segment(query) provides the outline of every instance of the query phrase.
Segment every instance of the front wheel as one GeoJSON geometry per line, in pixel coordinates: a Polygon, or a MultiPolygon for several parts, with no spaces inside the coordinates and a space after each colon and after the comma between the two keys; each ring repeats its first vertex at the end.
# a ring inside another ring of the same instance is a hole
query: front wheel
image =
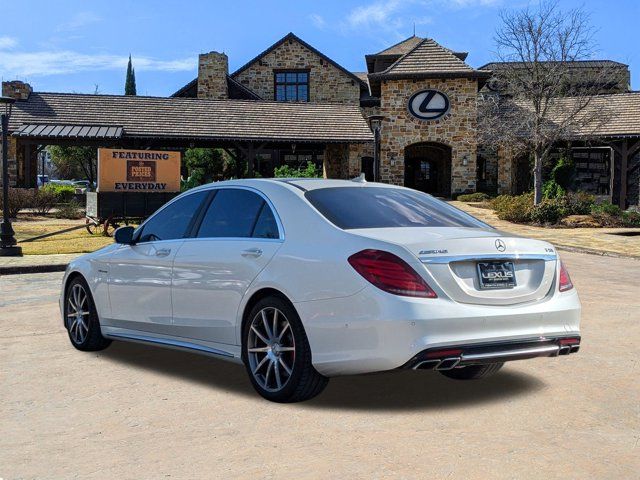
{"type": "Polygon", "coordinates": [[[286,403],[303,401],[315,397],[327,386],[328,379],[317,372],[311,362],[311,350],[301,322],[294,308],[287,302],[277,296],[270,296],[259,301],[252,309],[243,330],[243,359],[253,387],[262,396],[271,401],[286,403]]]}
{"type": "Polygon", "coordinates": [[[492,375],[502,368],[505,363],[491,363],[493,364],[479,365],[472,365],[459,368],[455,368],[450,370],[440,370],[441,374],[447,377],[460,380],[471,380],[478,379],[492,375]]]}

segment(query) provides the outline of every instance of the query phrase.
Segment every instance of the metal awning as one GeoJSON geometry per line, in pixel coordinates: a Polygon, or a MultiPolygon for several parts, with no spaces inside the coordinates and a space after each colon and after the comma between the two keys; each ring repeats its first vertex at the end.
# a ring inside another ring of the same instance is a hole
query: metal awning
{"type": "Polygon", "coordinates": [[[122,137],[123,131],[123,126],[87,125],[67,125],[45,124],[28,124],[22,126],[13,134],[14,136],[30,138],[74,138],[97,139],[118,139],[122,137]]]}

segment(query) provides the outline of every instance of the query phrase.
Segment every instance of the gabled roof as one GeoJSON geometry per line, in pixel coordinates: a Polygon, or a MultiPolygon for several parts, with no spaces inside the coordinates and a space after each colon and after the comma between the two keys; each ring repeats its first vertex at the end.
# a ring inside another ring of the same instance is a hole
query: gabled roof
{"type": "Polygon", "coordinates": [[[452,51],[440,45],[432,39],[423,39],[384,71],[378,73],[370,74],[370,77],[393,78],[415,77],[426,78],[435,76],[464,77],[475,77],[484,78],[489,76],[490,72],[475,70],[464,62],[452,51]]]}
{"type": "Polygon", "coordinates": [[[243,100],[213,100],[192,98],[78,94],[32,92],[28,100],[17,101],[14,105],[9,127],[10,131],[31,138],[51,134],[82,133],[74,127],[90,127],[98,134],[120,135],[121,139],[143,139],[156,138],[165,140],[250,141],[335,143],[356,143],[373,141],[373,135],[358,106],[350,105],[243,100]]]}
{"type": "Polygon", "coordinates": [[[358,83],[358,84],[365,85],[361,79],[318,50],[307,43],[291,32],[272,45],[235,71],[229,75],[233,78],[235,77],[266,55],[270,53],[287,41],[293,41],[298,43],[341,71],[358,83]]]}

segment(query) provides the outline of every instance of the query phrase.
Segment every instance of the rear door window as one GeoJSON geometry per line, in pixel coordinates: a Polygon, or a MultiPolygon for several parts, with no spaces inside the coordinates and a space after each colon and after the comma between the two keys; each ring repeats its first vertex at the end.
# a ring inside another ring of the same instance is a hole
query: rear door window
{"type": "Polygon", "coordinates": [[[259,237],[264,238],[278,238],[278,232],[273,215],[270,208],[261,196],[248,190],[242,189],[227,188],[218,190],[203,218],[197,234],[201,238],[214,238],[218,237],[239,238],[259,237]]]}

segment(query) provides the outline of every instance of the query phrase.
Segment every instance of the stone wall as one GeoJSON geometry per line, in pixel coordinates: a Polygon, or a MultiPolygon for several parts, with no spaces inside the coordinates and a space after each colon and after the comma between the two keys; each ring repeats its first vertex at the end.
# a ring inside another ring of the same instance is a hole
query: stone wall
{"type": "Polygon", "coordinates": [[[199,54],[197,94],[198,98],[217,99],[222,100],[228,98],[228,85],[227,81],[228,69],[228,59],[226,54],[213,51],[206,54],[199,54]]]}
{"type": "Polygon", "coordinates": [[[6,81],[2,82],[2,96],[15,98],[17,100],[26,100],[32,92],[32,87],[27,83],[21,81],[15,80],[17,81],[6,81]]]}
{"type": "Polygon", "coordinates": [[[332,103],[359,104],[360,90],[360,84],[344,72],[322,58],[296,41],[289,39],[269,53],[257,60],[247,68],[233,78],[266,100],[274,100],[274,70],[285,69],[309,69],[309,98],[311,102],[322,103],[332,103]]]}
{"type": "Polygon", "coordinates": [[[388,80],[382,83],[382,89],[380,113],[385,117],[381,133],[380,181],[400,185],[404,184],[404,155],[405,147],[418,142],[437,142],[451,147],[452,162],[451,171],[451,190],[453,194],[475,191],[476,185],[477,117],[477,80],[455,77],[454,79],[388,80]],[[444,117],[433,121],[425,121],[414,118],[408,111],[407,102],[414,92],[428,88],[436,89],[446,94],[450,101],[450,110],[444,117]]]}

